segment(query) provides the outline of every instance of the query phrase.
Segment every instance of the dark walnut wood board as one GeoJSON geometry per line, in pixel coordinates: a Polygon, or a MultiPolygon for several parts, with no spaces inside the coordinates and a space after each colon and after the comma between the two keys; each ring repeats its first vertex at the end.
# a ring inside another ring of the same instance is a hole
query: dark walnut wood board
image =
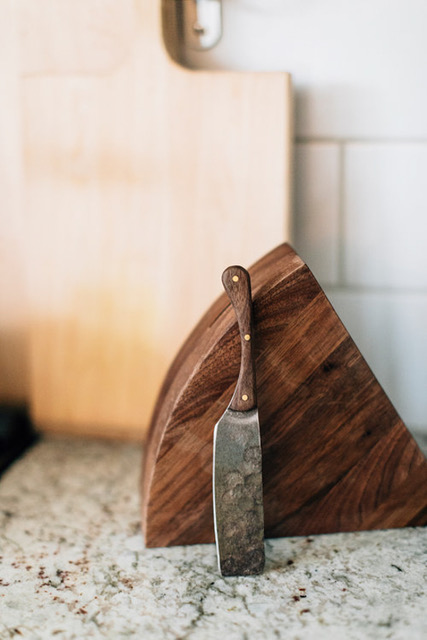
{"type": "MultiPolygon", "coordinates": [[[[254,308],[256,368],[263,457],[265,537],[289,536],[423,525],[427,524],[427,462],[307,266],[288,244],[282,244],[250,268],[254,308]]],[[[240,367],[240,339],[235,315],[225,292],[210,308],[181,348],[166,377],[155,408],[147,442],[142,478],[143,528],[148,547],[213,542],[212,483],[213,428],[232,398],[240,367]]]]}

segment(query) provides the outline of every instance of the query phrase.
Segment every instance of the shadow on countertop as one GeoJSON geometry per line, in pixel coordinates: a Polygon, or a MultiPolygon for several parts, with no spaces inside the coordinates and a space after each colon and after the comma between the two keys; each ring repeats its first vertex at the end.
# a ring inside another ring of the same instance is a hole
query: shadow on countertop
{"type": "Polygon", "coordinates": [[[33,444],[38,440],[38,435],[34,429],[27,410],[24,406],[3,405],[3,403],[0,407],[0,475],[33,444]]]}

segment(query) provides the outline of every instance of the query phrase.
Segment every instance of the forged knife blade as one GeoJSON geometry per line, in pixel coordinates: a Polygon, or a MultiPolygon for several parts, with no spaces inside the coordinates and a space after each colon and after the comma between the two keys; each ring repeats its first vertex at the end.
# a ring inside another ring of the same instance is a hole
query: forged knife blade
{"type": "Polygon", "coordinates": [[[223,272],[222,281],[236,314],[241,340],[241,367],[234,394],[228,407],[216,425],[214,431],[213,486],[214,515],[215,535],[220,573],[224,576],[250,575],[262,573],[264,566],[264,524],[261,445],[256,393],[256,385],[254,361],[254,336],[250,276],[242,266],[230,266],[223,272]]]}

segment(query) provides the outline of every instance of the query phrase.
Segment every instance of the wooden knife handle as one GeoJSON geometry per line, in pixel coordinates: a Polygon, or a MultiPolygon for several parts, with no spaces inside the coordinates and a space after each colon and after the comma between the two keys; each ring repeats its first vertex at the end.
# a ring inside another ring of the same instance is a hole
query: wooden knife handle
{"type": "Polygon", "coordinates": [[[229,408],[236,411],[247,411],[253,409],[257,406],[256,393],[256,384],[254,360],[254,330],[250,275],[242,266],[230,266],[222,273],[222,280],[225,290],[229,297],[236,315],[241,339],[241,363],[240,372],[235,391],[229,408]]]}

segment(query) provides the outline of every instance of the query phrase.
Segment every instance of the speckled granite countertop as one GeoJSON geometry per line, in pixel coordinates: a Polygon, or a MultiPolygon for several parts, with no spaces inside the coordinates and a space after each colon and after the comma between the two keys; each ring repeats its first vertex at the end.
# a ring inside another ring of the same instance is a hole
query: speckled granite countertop
{"type": "Polygon", "coordinates": [[[44,439],[8,471],[0,483],[0,638],[64,639],[111,638],[230,640],[284,638],[288,640],[381,639],[424,640],[427,636],[427,528],[269,540],[266,545],[266,572],[260,577],[223,579],[218,575],[214,545],[145,550],[140,530],[138,483],[140,468],[140,449],[137,445],[64,439],[44,439]]]}

